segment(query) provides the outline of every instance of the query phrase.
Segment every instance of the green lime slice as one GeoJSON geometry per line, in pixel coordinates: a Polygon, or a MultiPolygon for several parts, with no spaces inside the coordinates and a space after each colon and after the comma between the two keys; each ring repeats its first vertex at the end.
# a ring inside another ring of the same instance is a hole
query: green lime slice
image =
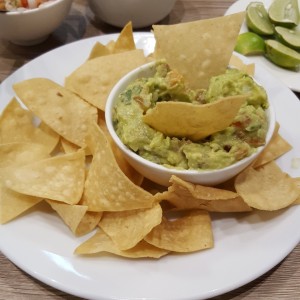
{"type": "Polygon", "coordinates": [[[279,40],[288,46],[296,50],[300,50],[300,31],[299,31],[295,29],[291,29],[279,26],[276,26],[275,29],[276,35],[277,35],[279,40]]]}
{"type": "Polygon", "coordinates": [[[271,20],[274,24],[283,26],[284,27],[288,27],[290,28],[298,25],[299,21],[299,13],[298,0],[274,0],[271,4],[268,11],[269,16],[271,20]]]}
{"type": "Polygon", "coordinates": [[[274,27],[269,18],[267,11],[262,2],[252,2],[247,6],[246,11],[246,23],[249,30],[261,35],[273,35],[274,33],[274,27]]]}
{"type": "Polygon", "coordinates": [[[275,40],[267,40],[265,41],[266,49],[266,57],[275,64],[282,67],[287,68],[293,68],[291,69],[297,68],[300,64],[300,53],[294,50],[275,40]]]}
{"type": "Polygon", "coordinates": [[[263,38],[255,33],[251,32],[246,32],[241,34],[240,34],[237,39],[236,45],[234,50],[242,54],[247,56],[264,54],[265,50],[265,43],[263,38]]]}

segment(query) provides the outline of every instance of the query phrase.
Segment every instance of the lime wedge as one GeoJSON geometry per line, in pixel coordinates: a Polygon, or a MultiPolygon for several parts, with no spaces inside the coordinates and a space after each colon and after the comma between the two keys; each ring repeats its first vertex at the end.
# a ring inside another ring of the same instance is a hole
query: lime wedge
{"type": "Polygon", "coordinates": [[[275,64],[282,67],[287,68],[297,68],[300,64],[300,53],[294,50],[275,40],[267,40],[265,41],[266,49],[266,57],[275,64]]]}
{"type": "Polygon", "coordinates": [[[258,34],[263,35],[273,35],[274,33],[274,27],[269,18],[267,11],[262,2],[252,2],[247,6],[246,11],[246,21],[248,29],[258,34]]]}
{"type": "Polygon", "coordinates": [[[255,33],[251,32],[247,32],[240,34],[237,39],[236,45],[234,50],[246,56],[264,54],[265,50],[265,44],[264,39],[255,33]]]}
{"type": "Polygon", "coordinates": [[[280,25],[284,27],[288,27],[290,28],[298,25],[299,21],[299,13],[298,0],[274,0],[271,4],[268,11],[271,21],[277,25],[280,25]]]}
{"type": "Polygon", "coordinates": [[[288,46],[296,50],[300,50],[300,31],[293,29],[286,28],[284,27],[276,26],[275,29],[276,34],[278,37],[278,39],[288,46]]]}

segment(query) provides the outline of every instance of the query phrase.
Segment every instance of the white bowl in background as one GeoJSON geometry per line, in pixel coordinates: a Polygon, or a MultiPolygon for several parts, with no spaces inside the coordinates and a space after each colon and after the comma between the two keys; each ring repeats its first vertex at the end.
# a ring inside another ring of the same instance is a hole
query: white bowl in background
{"type": "Polygon", "coordinates": [[[92,11],[96,17],[105,22],[111,25],[119,27],[124,27],[131,20],[134,28],[140,28],[152,25],[161,20],[169,14],[174,6],[174,5],[177,0],[88,0],[89,5],[92,11]]]}
{"type": "Polygon", "coordinates": [[[113,108],[120,93],[123,92],[130,83],[139,78],[153,76],[155,72],[155,62],[152,62],[137,68],[129,73],[119,80],[112,90],[107,100],[105,111],[105,115],[107,127],[112,138],[127,160],[135,169],[147,178],[161,185],[168,186],[170,177],[176,175],[182,179],[193,183],[207,185],[209,186],[218,184],[230,179],[236,175],[252,163],[259,155],[269,142],[273,134],[276,125],[275,112],[271,102],[269,100],[269,107],[266,111],[269,125],[265,145],[257,148],[257,151],[250,156],[243,159],[225,168],[213,170],[180,170],[166,167],[147,160],[137,154],[131,150],[125,145],[123,143],[116,133],[113,125],[112,118],[113,108]]]}
{"type": "Polygon", "coordinates": [[[56,0],[54,1],[50,1],[41,7],[19,11],[13,11],[2,13],[0,13],[0,38],[7,40],[19,45],[34,45],[43,42],[63,21],[69,12],[73,0],[56,0]]]}

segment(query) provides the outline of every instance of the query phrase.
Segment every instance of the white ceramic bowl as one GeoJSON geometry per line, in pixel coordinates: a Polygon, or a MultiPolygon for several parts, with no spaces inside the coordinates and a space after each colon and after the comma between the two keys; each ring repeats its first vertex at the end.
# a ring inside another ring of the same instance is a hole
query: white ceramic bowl
{"type": "Polygon", "coordinates": [[[124,27],[128,21],[132,21],[133,27],[138,28],[149,26],[159,21],[168,15],[171,11],[176,1],[177,0],[88,0],[91,9],[97,18],[111,25],[119,27],[124,27]]]}
{"type": "Polygon", "coordinates": [[[34,45],[42,42],[61,24],[69,12],[73,0],[58,0],[54,1],[51,1],[39,8],[25,10],[23,11],[15,11],[3,13],[0,13],[0,38],[7,40],[20,45],[34,45]]]}
{"type": "Polygon", "coordinates": [[[269,142],[274,132],[276,122],[274,109],[271,102],[267,111],[269,126],[266,138],[266,144],[258,148],[256,152],[250,156],[243,159],[230,166],[221,169],[204,171],[192,170],[179,170],[165,167],[147,160],[135,153],[126,146],[122,142],[116,133],[113,126],[112,119],[112,114],[114,105],[120,93],[125,90],[127,86],[137,78],[153,76],[155,69],[155,63],[151,62],[132,71],[123,77],[113,88],[108,98],[105,110],[105,114],[106,122],[109,132],[113,139],[128,161],[134,168],[147,178],[161,185],[168,186],[171,175],[175,175],[189,182],[211,186],[221,183],[231,178],[236,175],[250,164],[261,152],[269,142]]]}

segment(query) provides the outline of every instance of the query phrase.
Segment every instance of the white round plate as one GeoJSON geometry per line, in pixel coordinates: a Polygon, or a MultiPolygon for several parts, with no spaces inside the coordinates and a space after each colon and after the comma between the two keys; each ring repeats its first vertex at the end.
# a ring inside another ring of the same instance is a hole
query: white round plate
{"type": "MultiPolygon", "coordinates": [[[[267,71],[271,73],[279,79],[286,85],[291,89],[297,92],[300,92],[300,69],[297,71],[292,71],[287,69],[281,68],[277,66],[262,56],[249,56],[248,59],[252,62],[261,64],[267,71]]],[[[254,0],[240,0],[232,4],[226,12],[225,15],[227,15],[239,12],[244,11],[250,2],[254,2],[254,0]]],[[[259,2],[263,2],[267,10],[273,0],[259,0],[259,2]]],[[[241,28],[241,33],[248,31],[245,21],[241,28]]],[[[299,6],[300,8],[300,0],[298,0],[299,6]]],[[[300,25],[298,25],[299,31],[300,29],[300,25]]]]}
{"type": "MultiPolygon", "coordinates": [[[[300,206],[296,206],[277,212],[266,212],[231,214],[212,214],[215,245],[213,249],[190,254],[166,256],[158,260],[146,259],[133,260],[106,255],[88,257],[79,257],[72,254],[74,250],[87,236],[80,238],[74,237],[58,217],[40,205],[38,210],[34,209],[22,216],[4,225],[0,225],[0,250],[16,265],[34,277],[47,284],[65,292],[88,299],[147,299],[166,300],[203,299],[222,294],[239,287],[253,280],[269,270],[287,256],[300,241],[300,218],[300,206]]],[[[38,76],[47,77],[63,85],[65,76],[69,74],[87,58],[90,50],[96,41],[104,43],[116,38],[116,35],[107,35],[79,41],[56,49],[33,60],[8,77],[0,86],[0,112],[13,96],[11,85],[15,82],[38,76]]],[[[278,160],[280,167],[294,177],[300,176],[300,169],[292,169],[291,161],[300,154],[300,128],[299,124],[300,102],[286,86],[272,76],[262,66],[257,66],[256,78],[266,89],[271,100],[274,104],[282,136],[293,145],[293,149],[278,160]]],[[[148,53],[153,50],[155,41],[151,33],[136,33],[135,38],[137,45],[148,53]]]]}

